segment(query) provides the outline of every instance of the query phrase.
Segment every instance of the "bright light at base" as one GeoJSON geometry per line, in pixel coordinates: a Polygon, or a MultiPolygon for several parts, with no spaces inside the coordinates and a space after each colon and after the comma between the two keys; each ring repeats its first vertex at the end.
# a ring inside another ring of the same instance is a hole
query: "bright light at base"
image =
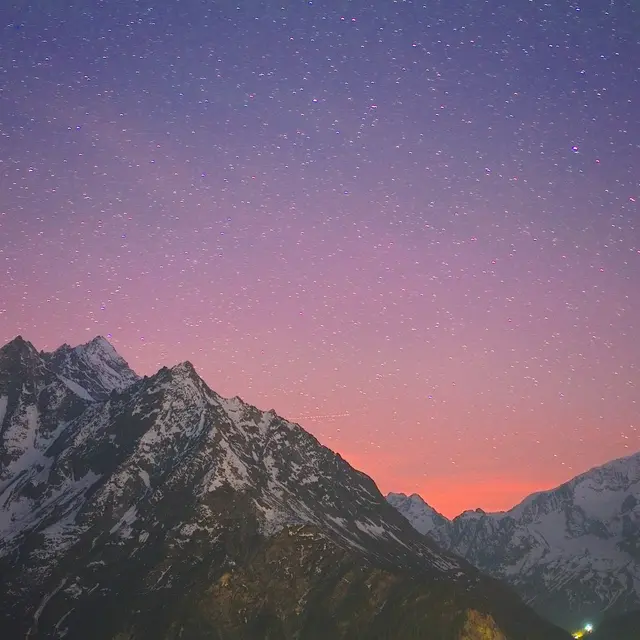
{"type": "Polygon", "coordinates": [[[593,628],[593,626],[591,623],[587,623],[584,627],[584,630],[589,633],[592,632],[593,628]]]}

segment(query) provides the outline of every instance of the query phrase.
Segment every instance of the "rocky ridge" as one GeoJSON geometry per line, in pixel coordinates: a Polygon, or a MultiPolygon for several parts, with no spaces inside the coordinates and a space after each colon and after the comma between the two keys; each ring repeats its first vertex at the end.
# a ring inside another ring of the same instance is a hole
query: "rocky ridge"
{"type": "Polygon", "coordinates": [[[509,511],[501,513],[486,513],[481,510],[466,512],[450,521],[438,514],[417,495],[389,494],[388,501],[402,513],[414,527],[444,548],[464,558],[482,571],[509,584],[517,590],[525,601],[546,617],[568,628],[580,627],[584,620],[598,621],[603,615],[620,613],[640,607],[640,452],[592,469],[552,490],[533,494],[509,511]]]}
{"type": "Polygon", "coordinates": [[[381,495],[372,479],[356,470],[300,427],[269,411],[261,411],[237,398],[225,399],[210,389],[188,363],[162,369],[152,377],[138,378],[103,338],[78,348],[63,347],[52,354],[40,354],[27,342],[18,338],[0,349],[0,588],[0,619],[8,637],[65,638],[371,638],[422,637],[429,628],[450,639],[481,637],[558,640],[568,636],[536,616],[507,589],[420,535],[381,495]]]}

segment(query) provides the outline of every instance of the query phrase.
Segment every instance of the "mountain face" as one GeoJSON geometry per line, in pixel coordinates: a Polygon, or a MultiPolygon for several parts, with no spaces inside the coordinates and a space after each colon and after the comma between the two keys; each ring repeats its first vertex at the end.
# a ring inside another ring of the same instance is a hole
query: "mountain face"
{"type": "Polygon", "coordinates": [[[0,491],[3,495],[11,483],[17,482],[40,460],[47,449],[63,431],[68,423],[80,415],[88,406],[88,401],[73,390],[74,383],[69,384],[48,367],[31,344],[18,337],[0,350],[0,491]]]}
{"type": "Polygon", "coordinates": [[[212,391],[187,362],[139,379],[103,338],[77,348],[64,346],[51,354],[39,353],[20,337],[0,350],[0,625],[6,638],[174,639],[414,638],[475,639],[560,640],[569,636],[532,613],[511,591],[423,537],[384,499],[371,479],[356,470],[297,425],[244,403],[240,398],[225,399],[212,391]]]}
{"type": "Polygon", "coordinates": [[[113,391],[121,391],[138,379],[137,375],[131,370],[126,362],[105,338],[98,336],[86,344],[74,347],[64,344],[51,354],[40,354],[49,367],[65,380],[68,385],[79,385],[73,389],[77,394],[90,400],[104,400],[113,391]]]}
{"type": "Polygon", "coordinates": [[[403,515],[412,525],[416,530],[422,534],[427,534],[433,531],[447,526],[449,522],[447,518],[428,505],[417,493],[410,496],[400,493],[389,493],[386,500],[403,515]]]}
{"type": "Polygon", "coordinates": [[[405,497],[400,494],[391,494],[388,499],[420,532],[425,533],[442,547],[464,558],[481,570],[509,584],[517,590],[526,602],[546,617],[567,628],[581,627],[585,620],[598,621],[604,612],[619,613],[640,607],[640,452],[593,469],[552,490],[534,494],[508,512],[487,514],[480,510],[465,512],[451,521],[441,519],[419,496],[405,497]]]}

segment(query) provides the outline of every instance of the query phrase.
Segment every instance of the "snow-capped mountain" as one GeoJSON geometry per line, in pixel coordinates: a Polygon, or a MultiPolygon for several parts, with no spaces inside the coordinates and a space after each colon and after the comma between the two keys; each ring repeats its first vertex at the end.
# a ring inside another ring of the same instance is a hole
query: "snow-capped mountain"
{"type": "Polygon", "coordinates": [[[465,512],[454,519],[434,522],[433,509],[418,498],[402,500],[394,493],[387,498],[418,530],[426,533],[443,547],[461,556],[483,571],[513,586],[529,604],[545,616],[566,627],[577,626],[584,620],[596,620],[603,615],[640,608],[640,452],[590,470],[553,490],[533,494],[509,511],[502,513],[485,513],[481,510],[465,512]]]}
{"type": "Polygon", "coordinates": [[[70,383],[49,368],[31,344],[18,337],[0,350],[0,493],[4,494],[10,480],[17,478],[28,471],[62,432],[67,424],[82,413],[90,403],[74,391],[75,383],[70,383]]]}
{"type": "Polygon", "coordinates": [[[70,385],[81,385],[73,389],[82,397],[88,395],[90,400],[105,399],[111,391],[121,391],[138,379],[137,375],[104,337],[99,336],[87,343],[74,347],[64,344],[51,354],[41,353],[47,365],[70,385]]]}
{"type": "Polygon", "coordinates": [[[425,502],[418,494],[414,494],[407,496],[401,493],[389,493],[386,500],[403,515],[421,534],[425,534],[429,533],[433,530],[447,525],[449,521],[446,517],[442,515],[425,502]]]}
{"type": "Polygon", "coordinates": [[[0,503],[0,618],[4,637],[69,638],[412,638],[428,629],[442,637],[469,638],[480,629],[489,639],[562,639],[568,636],[535,615],[507,589],[422,536],[384,499],[371,479],[357,471],[304,430],[271,411],[263,412],[237,398],[225,399],[211,390],[188,362],[161,371],[140,380],[102,338],[75,349],[66,346],[51,354],[40,354],[28,343],[18,338],[0,350],[0,433],[2,437],[0,503]]]}

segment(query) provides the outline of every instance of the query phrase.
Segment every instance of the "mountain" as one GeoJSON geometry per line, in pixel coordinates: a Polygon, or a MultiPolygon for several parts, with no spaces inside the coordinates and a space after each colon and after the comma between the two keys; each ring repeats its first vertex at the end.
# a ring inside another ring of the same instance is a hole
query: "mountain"
{"type": "Polygon", "coordinates": [[[74,347],[64,344],[51,354],[41,354],[46,364],[70,385],[77,385],[73,390],[82,397],[90,396],[88,399],[104,399],[113,391],[121,391],[138,379],[137,375],[104,337],[99,336],[85,344],[74,347]]]}
{"type": "Polygon", "coordinates": [[[481,510],[465,512],[451,521],[444,519],[420,498],[391,494],[388,499],[418,531],[425,533],[442,547],[464,558],[481,570],[513,586],[528,604],[549,619],[567,628],[581,627],[585,620],[598,621],[604,613],[619,613],[640,607],[640,453],[589,470],[553,490],[533,494],[509,511],[502,513],[485,513],[481,510]]]}
{"type": "Polygon", "coordinates": [[[16,482],[38,462],[46,450],[62,432],[67,424],[81,414],[89,404],[86,398],[74,392],[75,383],[70,383],[50,369],[31,344],[19,337],[0,349],[0,493],[4,493],[10,482],[16,482]]]}
{"type": "Polygon", "coordinates": [[[386,500],[403,515],[412,525],[416,530],[422,534],[426,534],[447,526],[449,522],[447,518],[439,513],[425,502],[419,495],[414,493],[410,496],[400,493],[389,493],[386,500]]]}
{"type": "Polygon", "coordinates": [[[261,411],[237,398],[225,399],[210,389],[188,361],[141,379],[100,339],[78,348],[63,347],[52,354],[39,353],[27,342],[18,338],[0,350],[0,397],[3,452],[0,493],[0,625],[6,638],[179,639],[403,638],[561,640],[570,636],[537,616],[510,590],[419,534],[383,497],[372,480],[318,442],[312,435],[271,411],[261,411]]]}

